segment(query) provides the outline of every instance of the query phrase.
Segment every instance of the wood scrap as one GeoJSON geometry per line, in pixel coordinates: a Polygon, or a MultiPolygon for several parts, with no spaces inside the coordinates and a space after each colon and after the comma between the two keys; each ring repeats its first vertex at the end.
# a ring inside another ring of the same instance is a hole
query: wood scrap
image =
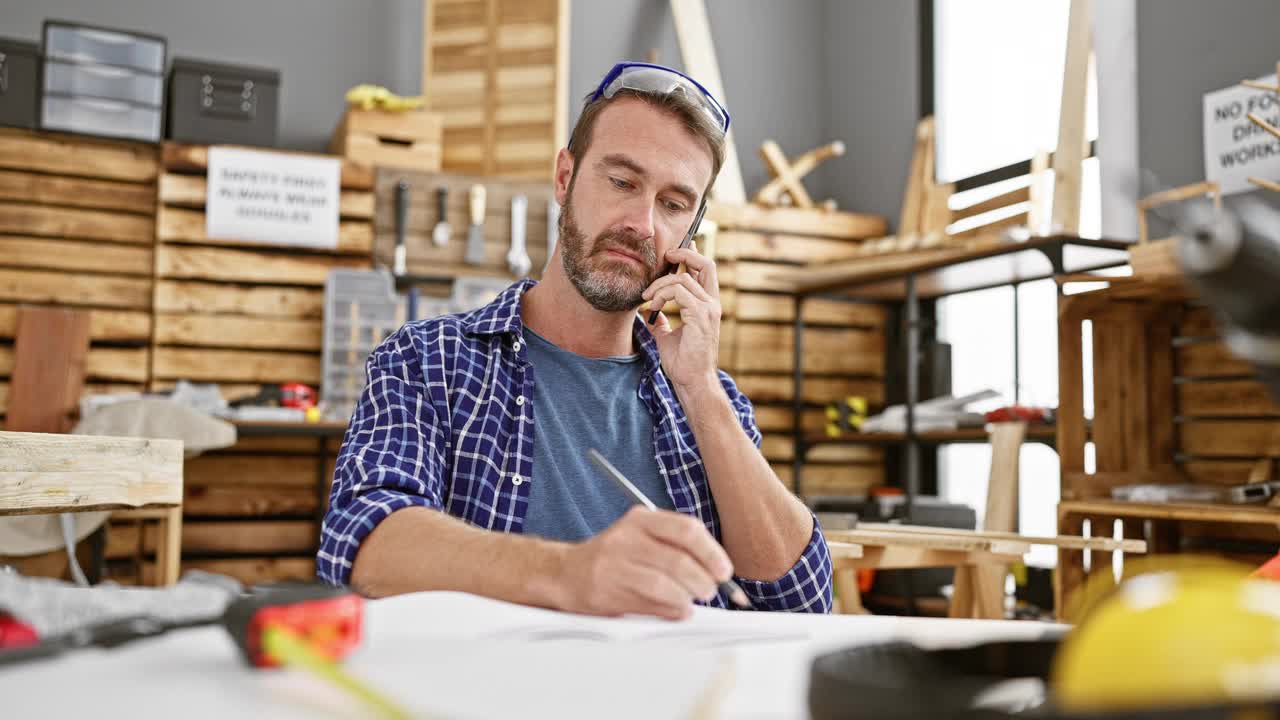
{"type": "MultiPolygon", "coordinates": [[[[792,161],[788,160],[777,143],[772,140],[767,140],[761,145],[760,154],[774,178],[759,190],[753,198],[753,202],[767,206],[778,206],[788,200],[791,205],[805,208],[816,207],[801,182],[802,178],[827,159],[843,156],[847,149],[842,141],[835,141],[806,152],[792,161]]],[[[834,200],[826,200],[820,206],[829,211],[835,209],[834,200]]]]}

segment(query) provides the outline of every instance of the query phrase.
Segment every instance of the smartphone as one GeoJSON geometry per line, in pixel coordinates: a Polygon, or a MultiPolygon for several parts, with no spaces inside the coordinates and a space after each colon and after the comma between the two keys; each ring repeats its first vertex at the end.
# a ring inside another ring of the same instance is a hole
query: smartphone
{"type": "MultiPolygon", "coordinates": [[[[702,220],[706,209],[706,200],[705,196],[686,235],[678,247],[683,249],[689,247],[700,226],[702,220]]],[[[665,262],[659,274],[658,272],[659,277],[673,273],[678,269],[678,265],[674,266],[669,262],[665,262]]],[[[655,323],[662,308],[658,308],[651,311],[647,322],[651,325],[655,323]]]]}

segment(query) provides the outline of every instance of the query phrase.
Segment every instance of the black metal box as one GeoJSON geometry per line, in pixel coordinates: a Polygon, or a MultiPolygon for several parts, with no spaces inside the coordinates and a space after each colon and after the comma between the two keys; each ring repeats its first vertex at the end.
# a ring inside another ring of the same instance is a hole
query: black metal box
{"type": "Polygon", "coordinates": [[[0,125],[12,126],[32,129],[36,128],[38,116],[38,97],[39,53],[37,44],[19,40],[0,38],[0,125]]]}
{"type": "Polygon", "coordinates": [[[275,70],[216,63],[176,57],[169,76],[167,126],[166,137],[175,141],[206,144],[230,144],[271,147],[275,145],[278,125],[280,73],[275,70]]]}

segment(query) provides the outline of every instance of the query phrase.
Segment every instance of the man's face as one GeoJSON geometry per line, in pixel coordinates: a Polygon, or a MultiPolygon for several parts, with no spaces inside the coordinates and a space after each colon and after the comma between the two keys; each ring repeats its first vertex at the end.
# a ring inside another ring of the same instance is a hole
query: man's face
{"type": "Polygon", "coordinates": [[[630,311],[642,303],[642,291],[655,280],[666,252],[679,244],[693,222],[702,193],[711,180],[712,160],[710,149],[670,114],[634,99],[621,99],[605,108],[597,119],[590,148],[576,163],[576,176],[571,179],[563,154],[557,168],[557,198],[562,205],[559,240],[564,268],[573,285],[594,308],[606,312],[630,311]]]}

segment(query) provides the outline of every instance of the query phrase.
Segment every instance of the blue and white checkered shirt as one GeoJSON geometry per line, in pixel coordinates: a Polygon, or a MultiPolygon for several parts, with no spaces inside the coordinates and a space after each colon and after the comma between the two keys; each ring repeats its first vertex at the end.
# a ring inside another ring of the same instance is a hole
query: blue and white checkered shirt
{"type": "MultiPolygon", "coordinates": [[[[319,577],[333,584],[347,584],[360,542],[389,514],[405,507],[420,506],[442,510],[481,528],[521,533],[530,494],[534,487],[532,397],[533,391],[520,311],[521,295],[535,283],[526,279],[508,288],[492,303],[476,311],[406,324],[372,352],[367,364],[368,383],[350,424],[337,460],[329,510],[325,516],[317,565],[319,577]]],[[[653,415],[655,455],[677,511],[699,518],[719,540],[719,519],[690,424],[661,367],[653,336],[637,316],[634,333],[645,366],[638,394],[653,415]]],[[[815,517],[813,534],[801,557],[788,572],[771,583],[737,578],[756,609],[829,612],[832,602],[832,561],[815,517]]],[[[749,401],[722,370],[720,378],[744,429],[758,447],[762,439],[749,401]]],[[[710,605],[727,608],[727,598],[718,595],[710,605]]]]}

